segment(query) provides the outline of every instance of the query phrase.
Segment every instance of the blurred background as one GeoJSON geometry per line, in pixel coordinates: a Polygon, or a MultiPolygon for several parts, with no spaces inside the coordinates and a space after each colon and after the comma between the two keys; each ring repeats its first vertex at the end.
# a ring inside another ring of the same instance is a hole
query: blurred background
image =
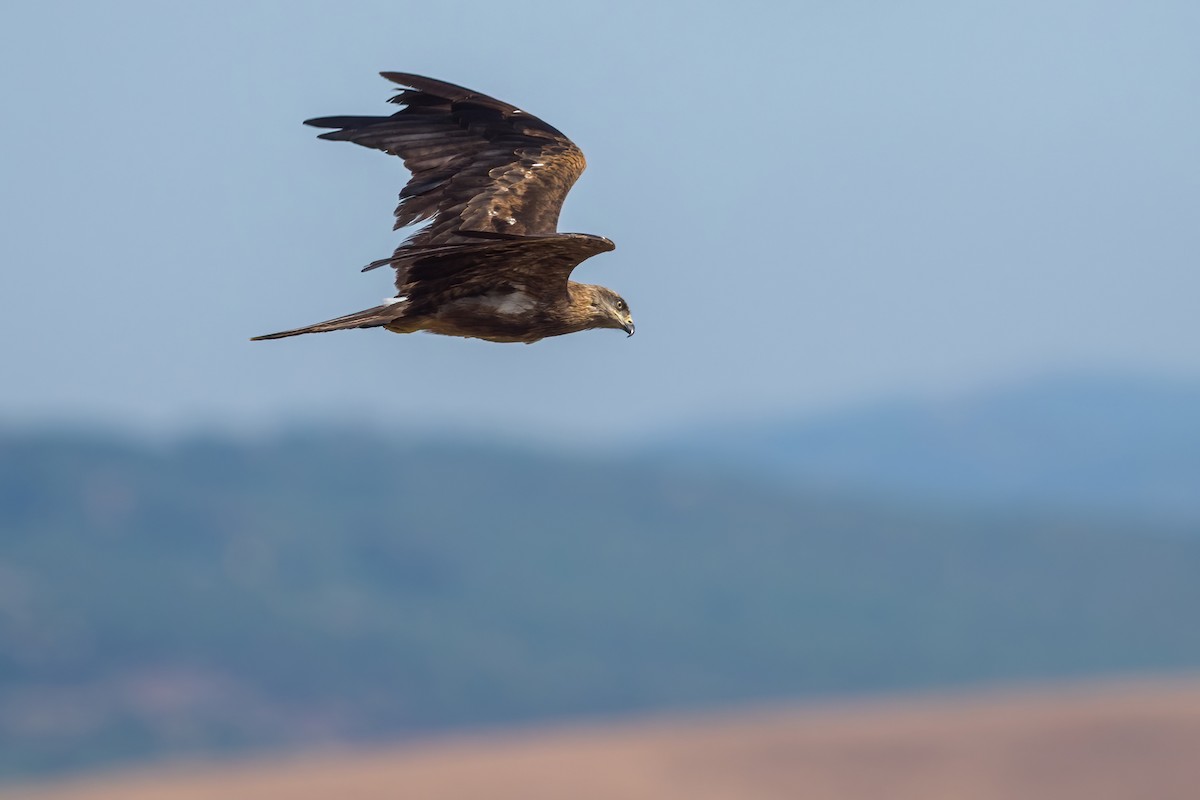
{"type": "MultiPolygon", "coordinates": [[[[858,797],[954,797],[1193,796],[1200,727],[1200,483],[1200,151],[1200,6],[1188,2],[642,3],[221,2],[193,5],[124,1],[11,4],[0,11],[0,235],[6,258],[0,309],[0,796],[137,796],[116,770],[262,758],[255,797],[299,770],[289,754],[319,752],[390,789],[440,774],[419,796],[567,796],[630,797],[858,797]],[[317,115],[387,113],[385,68],[437,76],[513,102],[568,133],[591,164],[568,200],[559,227],[611,237],[618,250],[586,262],[575,277],[613,287],[631,301],[639,335],[596,331],[525,346],[360,331],[252,344],[247,337],[359,310],[392,293],[389,275],[357,268],[392,251],[394,198],[407,176],[396,158],[316,138],[300,121],[317,115]],[[443,776],[488,775],[486,792],[443,776]]],[[[244,789],[199,787],[223,766],[162,773],[174,790],[231,798],[244,789]]]]}

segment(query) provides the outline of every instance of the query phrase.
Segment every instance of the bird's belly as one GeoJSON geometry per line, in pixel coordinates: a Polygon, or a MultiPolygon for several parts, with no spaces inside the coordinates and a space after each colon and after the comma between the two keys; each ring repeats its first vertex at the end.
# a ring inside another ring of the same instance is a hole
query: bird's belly
{"type": "Polygon", "coordinates": [[[539,330],[537,326],[523,325],[506,318],[463,318],[451,315],[440,315],[424,324],[422,330],[435,334],[468,338],[476,338],[501,343],[531,343],[539,340],[547,335],[539,330]]]}

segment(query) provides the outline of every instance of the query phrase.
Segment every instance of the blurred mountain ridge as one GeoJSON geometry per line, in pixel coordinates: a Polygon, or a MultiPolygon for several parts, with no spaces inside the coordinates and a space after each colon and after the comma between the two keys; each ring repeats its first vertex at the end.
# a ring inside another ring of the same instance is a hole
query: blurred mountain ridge
{"type": "Polygon", "coordinates": [[[715,424],[665,437],[647,448],[647,456],[673,463],[717,463],[808,488],[872,493],[912,501],[980,507],[1019,507],[1200,522],[1200,380],[1144,374],[1077,373],[1051,376],[946,400],[896,400],[800,419],[715,424]]]}

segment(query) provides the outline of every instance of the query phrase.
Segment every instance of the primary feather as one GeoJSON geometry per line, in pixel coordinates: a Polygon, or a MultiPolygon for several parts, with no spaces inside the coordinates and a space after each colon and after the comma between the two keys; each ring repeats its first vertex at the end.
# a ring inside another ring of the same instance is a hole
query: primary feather
{"type": "Polygon", "coordinates": [[[400,201],[395,211],[396,229],[431,219],[431,223],[409,238],[410,244],[440,244],[460,239],[462,231],[493,232],[514,235],[549,234],[556,232],[559,213],[567,194],[587,165],[583,154],[564,134],[536,117],[506,103],[452,84],[406,73],[384,72],[382,76],[405,87],[390,100],[405,107],[389,117],[327,117],[308,120],[305,125],[338,129],[321,134],[319,138],[351,142],[399,156],[413,175],[400,193],[400,201]]]}

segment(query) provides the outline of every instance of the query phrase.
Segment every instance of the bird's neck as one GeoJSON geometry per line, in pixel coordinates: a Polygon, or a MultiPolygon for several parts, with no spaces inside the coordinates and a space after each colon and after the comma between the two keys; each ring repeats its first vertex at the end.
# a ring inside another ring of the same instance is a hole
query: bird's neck
{"type": "Polygon", "coordinates": [[[570,325],[576,330],[583,330],[599,326],[599,322],[605,317],[598,307],[598,286],[569,281],[567,287],[570,301],[564,310],[564,323],[570,325]]]}

